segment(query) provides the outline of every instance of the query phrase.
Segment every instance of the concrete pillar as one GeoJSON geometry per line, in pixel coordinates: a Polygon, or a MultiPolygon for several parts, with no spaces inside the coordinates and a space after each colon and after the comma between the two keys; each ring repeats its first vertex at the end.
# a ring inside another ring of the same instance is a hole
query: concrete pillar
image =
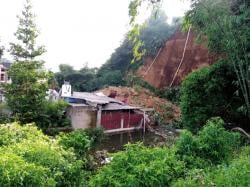
{"type": "Polygon", "coordinates": [[[101,117],[102,111],[102,107],[103,106],[99,105],[97,107],[97,118],[96,127],[101,127],[101,117]]]}

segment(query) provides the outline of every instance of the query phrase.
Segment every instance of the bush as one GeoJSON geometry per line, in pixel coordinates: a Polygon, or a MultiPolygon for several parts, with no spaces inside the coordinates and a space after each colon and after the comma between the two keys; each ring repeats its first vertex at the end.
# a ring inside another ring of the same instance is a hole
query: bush
{"type": "Polygon", "coordinates": [[[47,101],[44,106],[45,106],[44,112],[45,113],[41,114],[41,119],[39,119],[36,123],[40,128],[45,129],[50,128],[63,127],[70,126],[70,120],[66,117],[65,112],[66,114],[66,109],[68,105],[67,103],[61,100],[53,102],[50,101],[47,101]]]}
{"type": "Polygon", "coordinates": [[[24,140],[34,140],[39,139],[45,141],[49,141],[49,139],[47,136],[43,135],[43,133],[37,129],[37,127],[31,124],[28,124],[24,126],[21,126],[17,123],[14,123],[10,124],[4,124],[0,125],[0,147],[3,146],[8,146],[14,144],[19,143],[24,140]]]}
{"type": "Polygon", "coordinates": [[[63,146],[65,149],[69,149],[71,148],[79,158],[85,158],[87,154],[90,149],[91,145],[91,141],[90,139],[84,130],[79,129],[69,133],[65,134],[61,134],[58,136],[59,144],[63,146]]]}
{"type": "Polygon", "coordinates": [[[59,144],[61,144],[64,148],[68,149],[73,148],[74,151],[76,155],[80,158],[88,159],[87,158],[87,156],[90,150],[94,148],[95,148],[95,146],[103,140],[104,136],[104,134],[103,129],[99,128],[94,128],[96,129],[88,129],[82,130],[84,129],[78,129],[69,133],[65,134],[62,133],[58,138],[59,140],[59,144]]]}
{"type": "Polygon", "coordinates": [[[169,186],[172,181],[182,176],[183,174],[184,165],[183,162],[177,160],[173,152],[172,152],[166,148],[147,148],[139,144],[127,144],[125,151],[119,152],[114,154],[111,163],[103,167],[98,173],[90,179],[89,186],[93,187],[98,186],[100,187],[105,186],[146,186],[169,186]]]}
{"type": "Polygon", "coordinates": [[[87,128],[89,129],[85,129],[84,131],[90,139],[91,141],[91,148],[94,148],[103,141],[106,137],[104,133],[104,130],[101,128],[87,128]]]}
{"type": "Polygon", "coordinates": [[[240,135],[237,133],[227,132],[223,127],[224,123],[222,119],[218,118],[213,118],[207,122],[206,126],[199,132],[197,136],[192,135],[192,133],[188,131],[184,131],[180,136],[176,143],[176,153],[178,157],[185,162],[188,168],[204,168],[210,165],[215,165],[221,163],[226,162],[230,159],[233,152],[239,144],[240,140],[240,135]]]}
{"type": "Polygon", "coordinates": [[[50,171],[42,166],[33,164],[34,163],[27,163],[22,157],[12,153],[2,153],[1,151],[0,156],[0,186],[4,187],[15,186],[55,186],[56,183],[50,174],[50,171]]]}
{"type": "Polygon", "coordinates": [[[219,116],[223,118],[226,122],[236,122],[242,120],[243,116],[237,112],[238,107],[242,105],[242,101],[234,95],[237,88],[235,84],[232,83],[236,80],[236,76],[230,64],[225,61],[220,61],[215,64],[209,67],[201,69],[190,74],[186,78],[183,82],[181,88],[181,100],[180,104],[182,115],[182,120],[186,128],[196,133],[208,119],[215,116],[219,116]]]}
{"type": "MultiPolygon", "coordinates": [[[[0,173],[2,168],[6,168],[1,172],[4,172],[0,181],[6,181],[9,186],[16,186],[28,184],[35,184],[33,186],[82,186],[84,182],[84,173],[82,170],[82,161],[76,159],[75,154],[62,148],[55,139],[51,139],[43,134],[43,133],[34,126],[30,125],[24,126],[23,127],[17,124],[0,125],[1,140],[0,155],[0,173]],[[8,172],[13,173],[9,176],[8,172]],[[9,157],[11,159],[5,159],[9,157]]],[[[3,182],[0,186],[4,186],[3,182]]]]}
{"type": "Polygon", "coordinates": [[[179,104],[180,100],[180,87],[168,87],[170,88],[166,88],[163,90],[163,94],[164,98],[165,98],[170,101],[174,103],[179,104]]]}
{"type": "Polygon", "coordinates": [[[13,121],[13,117],[11,116],[11,112],[8,106],[4,103],[0,103],[0,124],[2,124],[9,123],[13,121]]]}
{"type": "Polygon", "coordinates": [[[216,168],[215,168],[194,174],[193,174],[185,179],[181,179],[174,183],[173,184],[174,187],[190,187],[211,186],[249,186],[250,182],[250,147],[247,147],[246,150],[243,150],[238,158],[234,160],[228,165],[220,165],[216,168]]]}

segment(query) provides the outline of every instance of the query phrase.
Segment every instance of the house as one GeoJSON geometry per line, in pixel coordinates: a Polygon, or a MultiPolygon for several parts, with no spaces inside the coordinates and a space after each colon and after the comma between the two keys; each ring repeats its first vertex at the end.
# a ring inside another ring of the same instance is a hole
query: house
{"type": "Polygon", "coordinates": [[[8,83],[10,82],[10,78],[8,76],[7,71],[10,67],[11,66],[11,62],[6,59],[0,59],[0,83],[8,83]]]}
{"type": "Polygon", "coordinates": [[[65,100],[69,103],[69,107],[67,111],[67,115],[71,121],[72,127],[75,129],[81,128],[83,129],[87,128],[102,127],[107,133],[114,132],[127,131],[135,129],[141,128],[145,125],[144,121],[145,117],[145,113],[142,110],[142,108],[128,105],[118,100],[103,95],[99,93],[76,92],[72,92],[74,93],[69,97],[65,97],[65,100]]]}
{"type": "Polygon", "coordinates": [[[7,72],[11,65],[11,62],[6,59],[2,58],[4,59],[0,59],[0,102],[3,102],[4,100],[4,91],[1,85],[2,84],[10,83],[11,81],[11,80],[8,75],[7,72]]]}

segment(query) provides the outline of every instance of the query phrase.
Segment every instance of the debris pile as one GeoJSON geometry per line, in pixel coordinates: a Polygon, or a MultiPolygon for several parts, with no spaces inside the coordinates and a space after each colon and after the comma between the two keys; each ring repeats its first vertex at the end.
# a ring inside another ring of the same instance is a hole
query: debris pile
{"type": "Polygon", "coordinates": [[[167,123],[168,122],[174,120],[178,120],[180,117],[180,110],[177,106],[170,102],[165,99],[160,98],[153,95],[149,90],[139,87],[132,88],[130,87],[115,87],[111,86],[109,87],[108,87],[98,91],[98,92],[102,92],[104,95],[109,96],[111,95],[117,99],[123,102],[133,106],[138,106],[146,108],[151,108],[163,116],[167,123]],[[169,114],[169,115],[166,115],[166,113],[169,114]]]}

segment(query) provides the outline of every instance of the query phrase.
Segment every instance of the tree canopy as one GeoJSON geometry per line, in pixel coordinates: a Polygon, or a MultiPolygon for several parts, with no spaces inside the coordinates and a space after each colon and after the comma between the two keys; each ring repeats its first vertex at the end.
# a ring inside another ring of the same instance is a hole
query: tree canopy
{"type": "Polygon", "coordinates": [[[30,0],[26,0],[22,14],[19,18],[19,24],[15,35],[17,39],[17,43],[10,43],[11,47],[10,51],[16,61],[13,63],[8,72],[9,76],[11,77],[12,83],[5,85],[5,89],[7,101],[7,103],[17,120],[21,121],[23,123],[36,122],[41,116],[44,106],[45,99],[47,88],[48,73],[43,69],[43,62],[35,59],[45,52],[44,46],[36,46],[36,39],[38,36],[38,32],[35,25],[34,19],[34,15],[32,12],[32,8],[30,0]]]}

